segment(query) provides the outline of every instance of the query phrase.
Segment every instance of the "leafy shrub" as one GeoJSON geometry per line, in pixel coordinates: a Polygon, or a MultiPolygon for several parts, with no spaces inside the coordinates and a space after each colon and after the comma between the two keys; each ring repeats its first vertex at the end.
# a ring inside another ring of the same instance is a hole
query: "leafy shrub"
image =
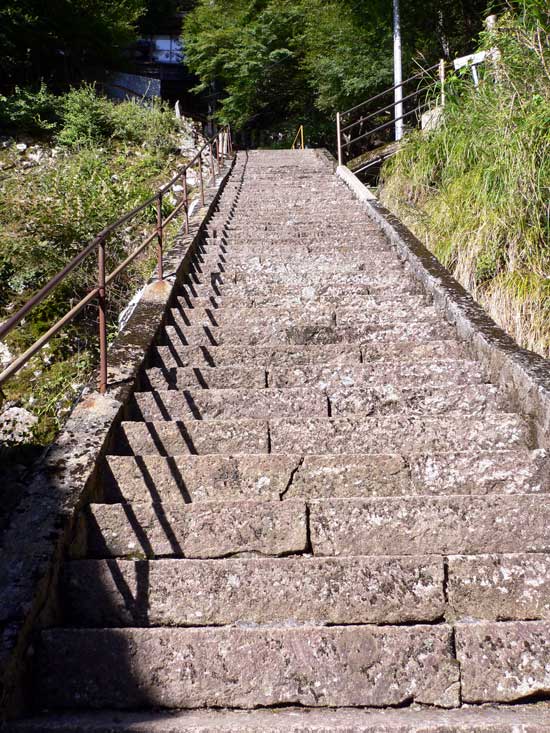
{"type": "Polygon", "coordinates": [[[30,133],[39,133],[48,132],[55,129],[58,118],[57,112],[58,98],[50,92],[45,84],[41,83],[40,87],[36,90],[25,88],[16,87],[14,94],[8,97],[0,95],[0,127],[10,131],[14,131],[30,133]]]}
{"type": "Polygon", "coordinates": [[[94,85],[86,84],[78,88],[73,89],[62,99],[61,127],[56,140],[62,145],[70,147],[79,147],[92,146],[102,142],[109,138],[113,131],[113,123],[111,113],[112,105],[105,97],[98,95],[94,85]]]}

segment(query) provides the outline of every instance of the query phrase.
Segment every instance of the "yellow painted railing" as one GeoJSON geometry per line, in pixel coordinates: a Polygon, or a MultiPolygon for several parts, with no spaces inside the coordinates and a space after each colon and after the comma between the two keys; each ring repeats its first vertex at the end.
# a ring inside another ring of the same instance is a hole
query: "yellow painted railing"
{"type": "Polygon", "coordinates": [[[303,150],[305,149],[304,138],[304,126],[300,125],[291,147],[292,149],[296,149],[298,146],[298,140],[300,140],[299,146],[303,150]]]}

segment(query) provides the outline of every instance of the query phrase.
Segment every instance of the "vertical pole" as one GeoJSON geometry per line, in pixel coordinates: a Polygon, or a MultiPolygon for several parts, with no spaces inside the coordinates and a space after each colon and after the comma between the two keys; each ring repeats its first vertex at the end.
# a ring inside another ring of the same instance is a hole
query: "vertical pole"
{"type": "Polygon", "coordinates": [[[211,183],[215,183],[214,159],[213,152],[213,145],[211,141],[209,144],[210,171],[211,169],[211,183]]]}
{"type": "Polygon", "coordinates": [[[341,167],[343,163],[342,155],[341,132],[341,117],[339,111],[336,116],[337,136],[337,149],[338,163],[341,167]]]}
{"type": "Polygon", "coordinates": [[[201,206],[205,206],[204,187],[203,174],[202,153],[199,154],[198,163],[199,176],[200,186],[200,194],[201,206]]]}
{"type": "Polygon", "coordinates": [[[163,228],[162,205],[162,199],[163,197],[162,192],[159,192],[156,203],[157,211],[157,277],[159,281],[163,281],[163,228]]]}
{"type": "Polygon", "coordinates": [[[393,0],[393,40],[394,62],[394,109],[395,131],[395,140],[400,141],[403,135],[403,110],[402,99],[403,95],[402,76],[402,54],[400,13],[399,0],[393,0]]]}
{"type": "Polygon", "coordinates": [[[220,133],[218,133],[216,137],[216,151],[217,171],[219,175],[221,170],[220,159],[220,133]]]}
{"type": "Polygon", "coordinates": [[[225,151],[226,137],[226,133],[222,131],[220,134],[221,136],[221,166],[224,167],[225,151]]]}
{"type": "Polygon", "coordinates": [[[185,214],[185,233],[188,234],[189,232],[189,204],[187,184],[187,171],[185,170],[183,174],[183,180],[184,198],[185,204],[184,202],[185,214]]]}
{"type": "Polygon", "coordinates": [[[229,150],[229,154],[232,158],[233,154],[233,143],[232,138],[231,129],[232,128],[228,127],[228,138],[229,150]]]}
{"type": "Polygon", "coordinates": [[[100,358],[99,381],[99,393],[104,394],[107,389],[107,337],[106,314],[106,295],[105,272],[105,237],[99,242],[98,249],[98,299],[99,321],[99,338],[100,358]]]}
{"type": "Polygon", "coordinates": [[[301,129],[301,147],[303,151],[305,149],[304,140],[304,127],[302,124],[301,129]]]}
{"type": "Polygon", "coordinates": [[[441,102],[441,107],[445,107],[445,62],[442,58],[439,63],[439,77],[441,88],[441,98],[440,96],[441,102]]]}

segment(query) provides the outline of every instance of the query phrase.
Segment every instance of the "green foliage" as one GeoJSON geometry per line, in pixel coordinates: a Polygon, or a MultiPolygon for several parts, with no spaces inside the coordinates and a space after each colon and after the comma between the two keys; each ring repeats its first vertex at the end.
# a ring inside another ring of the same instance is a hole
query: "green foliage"
{"type": "MultiPolygon", "coordinates": [[[[0,180],[0,321],[24,303],[32,293],[41,287],[108,224],[149,197],[183,162],[176,157],[181,129],[174,115],[164,106],[145,107],[134,103],[113,104],[95,94],[93,87],[69,92],[62,106],[60,137],[64,134],[66,146],[49,152],[38,166],[25,168],[20,163],[0,180]],[[91,144],[99,139],[101,146],[91,144]]],[[[49,349],[33,359],[28,367],[6,385],[4,397],[18,401],[39,417],[35,439],[46,442],[52,437],[97,354],[97,308],[93,304],[81,311],[77,319],[50,342],[49,349]]],[[[13,353],[21,353],[97,283],[97,259],[91,254],[53,293],[34,309],[8,338],[7,343],[13,353]]],[[[141,257],[110,286],[108,299],[110,332],[116,334],[118,313],[153,270],[148,253],[141,257]]],[[[107,241],[107,270],[112,271],[155,224],[156,212],[147,209],[131,223],[112,234],[107,241]]],[[[170,213],[173,203],[165,196],[165,214],[170,213]]]]}
{"type": "MultiPolygon", "coordinates": [[[[362,101],[392,83],[392,24],[391,3],[381,0],[372,0],[368,3],[344,0],[198,0],[195,9],[186,18],[183,34],[187,63],[200,79],[199,89],[219,92],[222,99],[218,118],[239,127],[246,123],[257,128],[271,128],[285,122],[304,123],[318,135],[337,109],[342,109],[362,101]]],[[[417,69],[417,60],[426,65],[442,56],[470,50],[471,35],[479,30],[486,0],[465,0],[457,6],[455,0],[403,0],[405,72],[417,69]]]]}
{"type": "Polygon", "coordinates": [[[496,320],[525,345],[546,354],[550,354],[550,335],[548,274],[550,268],[550,72],[549,23],[542,25],[530,9],[534,1],[523,4],[523,14],[503,15],[495,32],[482,36],[485,48],[498,48],[499,55],[485,65],[485,76],[477,91],[466,77],[449,85],[443,125],[427,135],[419,133],[410,137],[399,154],[383,170],[383,200],[399,213],[474,295],[482,301],[496,320]]]}
{"type": "Polygon", "coordinates": [[[0,94],[0,127],[9,131],[37,133],[48,132],[55,128],[57,119],[57,98],[48,89],[46,85],[42,82],[37,90],[16,87],[13,94],[7,97],[0,94]]]}
{"type": "Polygon", "coordinates": [[[84,85],[71,91],[63,98],[61,115],[62,123],[57,139],[60,144],[71,147],[92,146],[110,137],[113,131],[111,116],[112,104],[105,98],[97,94],[94,85],[84,85]]]}
{"type": "Polygon", "coordinates": [[[55,0],[46,3],[41,0],[4,0],[0,8],[0,45],[2,49],[0,60],[0,76],[3,84],[17,83],[44,77],[48,79],[53,77],[63,82],[76,78],[80,79],[84,68],[109,65],[120,57],[121,48],[134,37],[135,24],[145,9],[145,0],[55,0]]]}

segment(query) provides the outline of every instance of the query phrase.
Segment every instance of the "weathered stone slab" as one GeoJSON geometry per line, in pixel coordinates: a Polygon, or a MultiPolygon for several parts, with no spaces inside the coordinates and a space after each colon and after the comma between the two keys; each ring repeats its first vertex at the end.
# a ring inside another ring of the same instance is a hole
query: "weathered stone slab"
{"type": "Polygon", "coordinates": [[[88,556],[97,558],[120,557],[148,558],[157,557],[215,558],[246,552],[278,555],[304,551],[307,543],[305,505],[296,499],[283,502],[237,501],[217,501],[183,505],[121,504],[91,504],[83,519],[88,556]]]}
{"type": "Polygon", "coordinates": [[[414,362],[422,360],[461,359],[465,358],[466,354],[465,346],[455,338],[446,338],[448,339],[424,341],[419,342],[412,340],[408,341],[404,340],[388,341],[382,344],[372,340],[362,345],[362,361],[366,364],[383,361],[392,361],[396,360],[414,362]]]}
{"type": "Polygon", "coordinates": [[[335,324],[335,312],[333,308],[320,307],[317,303],[293,308],[252,307],[248,308],[223,308],[219,309],[207,308],[189,308],[173,309],[172,313],[176,322],[184,326],[198,326],[203,325],[227,328],[240,328],[244,325],[251,329],[268,329],[273,325],[279,329],[283,327],[291,327],[301,323],[330,326],[335,324]]]}
{"type": "Polygon", "coordinates": [[[506,404],[499,390],[492,385],[438,386],[423,385],[414,386],[409,384],[389,383],[380,385],[359,386],[350,388],[344,387],[336,389],[328,388],[327,395],[330,406],[330,415],[336,417],[361,414],[370,415],[413,415],[426,416],[460,412],[465,414],[479,416],[504,409],[506,404]]]}
{"type": "Polygon", "coordinates": [[[550,457],[545,449],[530,450],[467,451],[454,453],[411,455],[407,459],[414,488],[410,493],[441,494],[488,494],[545,493],[550,491],[550,457]]]}
{"type": "Polygon", "coordinates": [[[99,561],[72,561],[65,567],[62,594],[67,624],[100,628],[108,626],[206,626],[245,623],[381,624],[431,621],[443,617],[445,606],[443,587],[443,559],[431,557],[395,558],[370,558],[312,559],[268,558],[213,560],[99,561]]]}
{"type": "Polygon", "coordinates": [[[336,323],[341,326],[354,326],[358,324],[379,324],[385,326],[391,325],[396,322],[405,321],[420,321],[440,318],[438,311],[431,305],[424,303],[413,308],[407,303],[394,302],[390,304],[383,304],[377,307],[363,307],[356,305],[336,308],[336,323]]]}
{"type": "Polygon", "coordinates": [[[509,554],[466,556],[450,556],[448,562],[448,596],[451,613],[458,619],[466,617],[493,620],[550,620],[550,554],[529,553],[531,554],[509,554]]]}
{"type": "Polygon", "coordinates": [[[550,708],[544,703],[525,705],[503,706],[477,706],[451,710],[406,708],[370,709],[275,708],[260,710],[222,710],[167,712],[140,712],[72,713],[12,723],[14,731],[24,733],[143,733],[475,733],[547,733],[550,728],[550,708]]]}
{"type": "Polygon", "coordinates": [[[266,368],[270,365],[289,365],[313,363],[317,362],[359,364],[360,360],[360,350],[358,346],[342,344],[304,345],[287,345],[283,344],[260,346],[251,345],[187,346],[176,343],[169,346],[157,346],[158,363],[165,368],[169,367],[202,366],[220,367],[250,363],[266,368]]]}
{"type": "Polygon", "coordinates": [[[176,349],[180,346],[200,346],[207,347],[225,345],[271,345],[286,344],[290,345],[363,344],[372,341],[383,343],[388,341],[437,340],[452,338],[455,334],[451,326],[441,321],[409,321],[386,326],[375,324],[360,324],[353,326],[327,326],[313,322],[286,326],[272,323],[257,326],[244,324],[240,327],[192,326],[179,325],[166,327],[166,338],[169,345],[176,349]]]}
{"type": "Polygon", "coordinates": [[[457,657],[461,665],[462,697],[464,702],[510,702],[538,694],[547,695],[550,688],[550,621],[511,621],[507,622],[491,622],[461,623],[456,625],[456,639],[457,657]]]}
{"type": "Polygon", "coordinates": [[[328,366],[321,363],[289,367],[271,367],[268,373],[268,384],[272,387],[285,387],[314,386],[324,389],[334,389],[344,387],[355,387],[373,384],[428,384],[432,386],[441,385],[468,385],[487,381],[482,370],[476,362],[464,360],[405,361],[396,361],[376,362],[364,365],[334,365],[328,366]]]}
{"type": "Polygon", "coordinates": [[[268,439],[267,422],[259,420],[214,420],[204,421],[190,420],[185,422],[166,421],[146,422],[123,422],[120,429],[121,441],[117,446],[121,454],[145,455],[149,454],[168,456],[176,454],[238,453],[268,453],[268,439]]]}
{"type": "Polygon", "coordinates": [[[172,391],[139,392],[134,395],[135,412],[142,420],[186,420],[266,418],[299,415],[308,415],[328,416],[328,404],[327,397],[320,389],[306,387],[282,389],[274,388],[254,389],[203,389],[172,391]]]}
{"type": "Polygon", "coordinates": [[[44,632],[37,668],[43,683],[40,700],[49,707],[82,708],[90,705],[124,709],[145,707],[194,708],[205,706],[246,708],[279,704],[298,704],[316,706],[373,706],[396,705],[411,701],[447,707],[457,706],[459,699],[458,667],[451,655],[451,629],[446,625],[412,627],[374,626],[278,628],[137,629],[83,630],[57,629],[44,632]]]}
{"type": "Polygon", "coordinates": [[[103,482],[108,498],[117,501],[123,499],[130,502],[178,503],[191,501],[263,499],[277,501],[286,490],[300,462],[300,456],[291,455],[283,456],[257,454],[228,456],[214,454],[205,456],[191,455],[167,457],[155,456],[110,456],[106,459],[107,465],[103,482]]]}
{"type": "Polygon", "coordinates": [[[486,415],[482,418],[468,416],[458,413],[449,413],[443,417],[391,416],[356,418],[314,418],[274,419],[270,421],[271,451],[275,453],[299,452],[304,454],[351,453],[417,452],[428,451],[454,451],[467,450],[474,446],[480,450],[527,448],[531,439],[529,424],[523,417],[513,414],[486,415]]]}
{"type": "Polygon", "coordinates": [[[314,554],[327,556],[350,555],[469,554],[515,552],[545,552],[550,550],[550,506],[545,506],[537,496],[514,495],[516,496],[454,497],[393,497],[358,499],[313,500],[309,502],[311,537],[314,554]]]}
{"type": "Polygon", "coordinates": [[[160,390],[171,388],[180,389],[202,388],[207,389],[258,389],[266,387],[267,371],[260,367],[240,367],[236,366],[212,368],[207,365],[200,367],[201,360],[194,367],[180,368],[153,368],[146,370],[143,385],[145,389],[160,390]]]}
{"type": "Polygon", "coordinates": [[[398,454],[377,455],[361,454],[349,454],[340,456],[336,455],[306,456],[293,479],[284,497],[322,498],[360,496],[369,495],[400,495],[409,493],[411,484],[408,466],[404,457],[398,454]]]}

